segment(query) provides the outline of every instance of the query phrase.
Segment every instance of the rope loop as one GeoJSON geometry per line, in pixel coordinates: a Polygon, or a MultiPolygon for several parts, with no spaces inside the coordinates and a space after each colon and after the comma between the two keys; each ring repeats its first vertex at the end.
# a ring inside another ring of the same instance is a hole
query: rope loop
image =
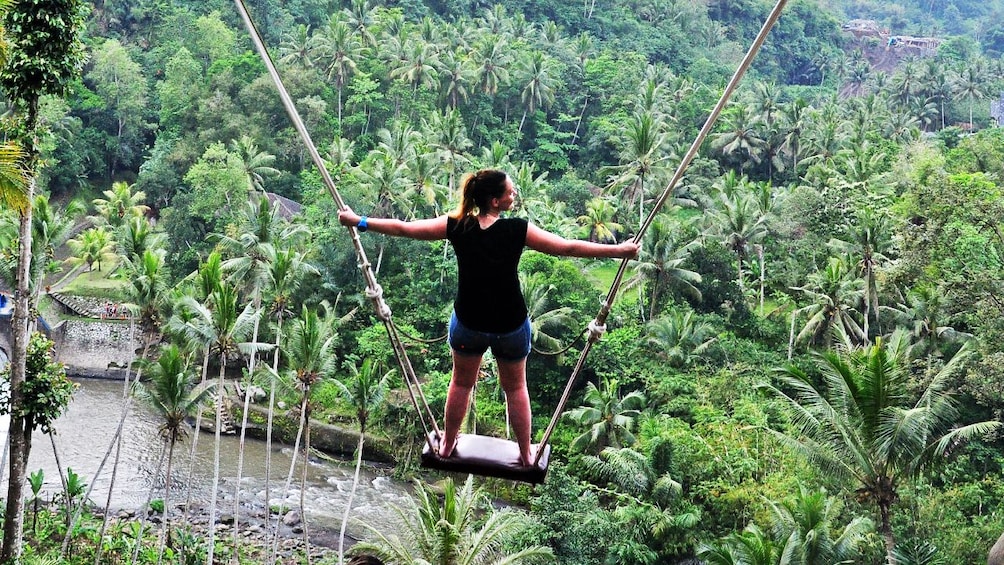
{"type": "Polygon", "coordinates": [[[588,324],[589,338],[590,341],[595,342],[601,339],[606,330],[606,325],[599,323],[598,319],[594,319],[588,324]]]}

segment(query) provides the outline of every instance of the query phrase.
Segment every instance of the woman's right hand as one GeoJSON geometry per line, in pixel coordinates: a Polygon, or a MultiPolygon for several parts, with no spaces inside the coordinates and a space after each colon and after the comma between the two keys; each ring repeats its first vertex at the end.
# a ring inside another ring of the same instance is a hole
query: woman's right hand
{"type": "Polygon", "coordinates": [[[361,217],[354,213],[350,208],[347,207],[338,211],[338,217],[340,224],[347,227],[353,227],[358,225],[361,219],[361,217]]]}
{"type": "Polygon", "coordinates": [[[632,259],[636,258],[640,250],[640,245],[632,240],[629,240],[618,245],[619,257],[627,259],[632,259]]]}

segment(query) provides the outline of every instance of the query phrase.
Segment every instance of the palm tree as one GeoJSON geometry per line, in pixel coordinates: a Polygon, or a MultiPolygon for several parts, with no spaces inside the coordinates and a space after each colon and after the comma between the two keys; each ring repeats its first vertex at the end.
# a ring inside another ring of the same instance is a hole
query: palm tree
{"type": "Polygon", "coordinates": [[[689,259],[691,251],[700,244],[695,240],[682,244],[678,240],[679,234],[686,230],[667,214],[660,214],[654,218],[645,236],[645,242],[635,266],[635,275],[625,282],[625,289],[648,282],[649,286],[649,319],[655,318],[661,291],[674,286],[691,299],[701,301],[701,291],[694,285],[701,283],[702,279],[700,273],[682,267],[689,259]]]}
{"type": "Polygon", "coordinates": [[[781,502],[768,501],[772,537],[779,545],[782,556],[786,556],[790,565],[810,565],[818,563],[850,563],[859,557],[861,547],[867,535],[875,527],[870,519],[858,516],[838,529],[833,522],[840,517],[836,498],[828,496],[825,489],[810,491],[799,483],[799,491],[781,502]]]}
{"type": "Polygon", "coordinates": [[[354,373],[350,381],[346,384],[337,381],[344,399],[353,407],[360,430],[356,453],[356,464],[353,481],[341,526],[339,538],[339,561],[344,561],[344,538],[353,498],[357,488],[360,476],[367,425],[371,414],[381,405],[389,385],[389,380],[394,371],[387,372],[380,376],[381,369],[373,359],[367,358],[354,373]]]}
{"type": "Polygon", "coordinates": [[[642,533],[650,539],[640,539],[636,541],[650,547],[657,544],[652,542],[665,542],[675,533],[688,530],[697,524],[700,518],[699,511],[688,511],[677,514],[673,510],[673,505],[682,495],[682,485],[671,476],[672,446],[668,441],[656,439],[648,448],[647,454],[628,447],[620,448],[608,447],[603,449],[598,456],[587,455],[582,458],[585,472],[593,484],[608,485],[618,502],[619,515],[626,516],[631,523],[626,530],[642,533]]]}
{"type": "Polygon", "coordinates": [[[847,225],[845,230],[846,234],[843,239],[832,239],[829,245],[838,251],[859,259],[857,263],[861,275],[864,281],[864,306],[862,331],[866,342],[869,338],[869,320],[873,315],[877,326],[879,313],[877,279],[877,270],[881,263],[889,260],[885,254],[890,248],[892,244],[886,217],[867,208],[859,212],[857,222],[847,225]]]}
{"type": "Polygon", "coordinates": [[[526,538],[519,535],[530,531],[531,524],[523,513],[513,510],[498,510],[492,507],[481,490],[475,490],[473,476],[469,476],[459,491],[451,477],[442,482],[442,498],[429,485],[416,481],[416,502],[410,512],[397,509],[405,525],[400,534],[385,534],[367,525],[376,538],[358,543],[352,550],[372,554],[388,562],[403,565],[517,564],[549,562],[554,560],[551,549],[543,546],[526,546],[519,550],[509,549],[508,541],[526,538]]]}
{"type": "Polygon", "coordinates": [[[318,269],[305,261],[305,253],[291,247],[281,249],[277,251],[273,248],[274,255],[268,262],[268,284],[266,288],[268,295],[268,314],[275,324],[275,341],[273,352],[272,368],[269,383],[269,401],[266,426],[265,489],[265,499],[270,501],[271,454],[273,428],[282,340],[284,334],[283,323],[285,319],[292,317],[295,310],[292,306],[293,294],[308,275],[319,275],[318,269]]]}
{"type": "Polygon", "coordinates": [[[962,99],[967,99],[969,102],[969,131],[973,131],[973,106],[977,100],[982,100],[987,94],[987,82],[984,77],[984,73],[981,63],[978,61],[974,63],[967,65],[958,75],[956,86],[956,97],[962,99]]]}
{"type": "Polygon", "coordinates": [[[610,446],[615,447],[630,446],[634,444],[635,438],[631,430],[645,403],[644,394],[634,390],[621,398],[619,382],[613,378],[603,378],[599,389],[591,382],[587,383],[584,398],[585,405],[565,412],[563,415],[581,427],[589,427],[586,431],[574,439],[570,446],[575,451],[599,452],[605,447],[610,446]]]}
{"type": "MultiPolygon", "coordinates": [[[[337,365],[337,360],[334,354],[336,336],[330,319],[323,319],[314,311],[308,309],[304,306],[299,317],[293,320],[283,349],[300,394],[299,424],[294,445],[294,450],[299,444],[300,438],[304,437],[304,443],[300,495],[300,510],[303,517],[304,540],[310,544],[306,519],[303,513],[310,445],[310,419],[312,408],[311,399],[315,385],[321,380],[332,377],[337,365]]],[[[290,483],[297,457],[293,456],[286,482],[287,488],[290,483]]]]}
{"type": "Polygon", "coordinates": [[[431,147],[435,149],[446,167],[449,177],[447,185],[450,194],[453,194],[456,188],[457,171],[465,161],[464,152],[473,145],[468,135],[461,113],[454,109],[441,114],[433,113],[429,121],[423,122],[423,129],[427,134],[427,138],[431,147]]]}
{"type": "Polygon", "coordinates": [[[891,307],[880,307],[892,314],[896,322],[910,332],[912,340],[911,355],[916,356],[936,354],[943,343],[973,338],[972,334],[960,331],[949,325],[945,308],[945,296],[943,290],[933,285],[920,285],[906,291],[903,301],[891,307]]]}
{"type": "Polygon", "coordinates": [[[717,543],[701,543],[697,549],[697,554],[703,562],[709,565],[777,565],[780,557],[780,548],[770,535],[754,524],[750,524],[740,533],[733,533],[717,543]]]}
{"type": "Polygon", "coordinates": [[[284,34],[278,49],[280,62],[287,65],[298,65],[306,69],[312,68],[314,64],[313,55],[315,42],[307,25],[300,24],[294,27],[292,32],[284,34]]]}
{"type": "Polygon", "coordinates": [[[247,135],[243,135],[239,138],[230,141],[230,153],[235,155],[239,161],[241,170],[247,180],[247,184],[250,194],[264,191],[264,180],[279,175],[279,171],[272,166],[276,160],[275,156],[259,149],[253,138],[247,135]]]}
{"type": "Polygon", "coordinates": [[[114,239],[117,245],[117,252],[127,261],[142,257],[147,250],[156,250],[162,248],[167,235],[162,232],[154,232],[150,221],[144,217],[131,217],[126,220],[114,234],[114,239]]]}
{"type": "Polygon", "coordinates": [[[743,104],[733,104],[723,112],[721,121],[723,131],[712,135],[711,146],[725,157],[739,163],[741,173],[748,162],[759,163],[761,159],[761,152],[765,144],[765,140],[760,135],[755,127],[756,123],[750,108],[743,104]]]}
{"type": "Polygon", "coordinates": [[[855,316],[856,312],[855,307],[863,294],[863,281],[849,273],[845,261],[836,257],[830,257],[825,270],[809,275],[807,285],[793,288],[804,293],[811,299],[812,303],[793,312],[791,322],[792,331],[789,346],[789,360],[795,343],[805,341],[817,343],[825,339],[831,341],[835,339],[833,332],[837,330],[856,342],[865,342],[865,335],[855,316]],[[794,331],[796,318],[804,313],[808,319],[796,337],[794,331]]]}
{"type": "Polygon", "coordinates": [[[951,378],[970,353],[965,346],[934,375],[917,397],[910,393],[915,383],[909,374],[908,340],[904,332],[897,332],[886,342],[880,338],[872,346],[842,353],[826,352],[817,355],[815,366],[822,378],[821,384],[800,368],[789,366],[780,371],[780,386],[762,386],[787,404],[794,413],[794,430],[774,433],[784,443],[831,475],[848,477],[858,484],[858,499],[876,504],[880,517],[879,533],[884,537],[888,561],[894,563],[895,540],[891,526],[891,514],[901,483],[921,474],[960,442],[991,432],[1000,426],[1000,422],[981,422],[961,426],[959,406],[950,390],[951,378]]]}
{"type": "Polygon", "coordinates": [[[517,64],[517,71],[522,76],[522,81],[525,85],[522,90],[521,98],[526,107],[517,132],[522,133],[525,120],[528,114],[532,114],[540,107],[547,107],[554,102],[556,81],[551,75],[551,67],[550,60],[540,50],[534,51],[520,59],[517,64]]]}
{"type": "Polygon", "coordinates": [[[322,34],[318,36],[318,58],[324,61],[324,65],[328,79],[333,81],[337,92],[338,105],[337,112],[339,128],[342,122],[343,96],[344,89],[349,80],[357,71],[357,62],[363,51],[362,46],[354,35],[351,27],[342,18],[342,14],[333,14],[322,34]]]}
{"type": "Polygon", "coordinates": [[[557,350],[560,346],[559,339],[546,331],[551,328],[566,331],[571,328],[575,322],[572,308],[565,306],[552,309],[548,295],[556,286],[546,284],[544,278],[544,272],[535,272],[528,275],[521,271],[518,274],[520,285],[528,311],[528,315],[531,325],[531,342],[533,346],[548,351],[557,350]]]}
{"type": "Polygon", "coordinates": [[[74,254],[65,261],[70,264],[76,266],[86,266],[89,271],[96,265],[99,273],[102,269],[102,263],[112,263],[117,260],[116,243],[112,238],[112,234],[103,227],[94,227],[86,230],[66,243],[74,254]]]}
{"type": "Polygon", "coordinates": [[[404,82],[412,87],[414,96],[420,87],[432,87],[438,84],[439,69],[441,65],[438,54],[433,45],[419,39],[410,41],[406,47],[406,59],[397,67],[391,70],[390,74],[391,78],[399,78],[404,82]]]}
{"type": "Polygon", "coordinates": [[[250,333],[260,312],[250,302],[240,309],[239,289],[235,285],[223,279],[209,294],[205,305],[191,296],[184,297],[179,305],[179,310],[187,310],[193,316],[186,325],[194,335],[201,335],[208,345],[207,352],[218,356],[220,368],[217,381],[214,453],[214,478],[210,504],[210,536],[208,542],[208,561],[212,561],[215,543],[215,526],[218,494],[221,439],[225,406],[225,377],[228,358],[239,354],[239,346],[250,333]]]}
{"type": "Polygon", "coordinates": [[[139,382],[135,384],[134,393],[138,399],[147,403],[162,420],[159,431],[167,449],[167,467],[165,477],[164,510],[163,530],[169,537],[170,527],[170,496],[174,450],[176,443],[188,434],[185,421],[199,410],[212,393],[213,385],[197,387],[196,378],[191,369],[191,359],[182,353],[176,345],[168,345],[162,349],[157,362],[150,365],[147,371],[148,380],[146,384],[139,382]]]}
{"type": "Polygon", "coordinates": [[[708,211],[709,234],[722,239],[727,248],[736,254],[737,262],[737,282],[740,289],[745,289],[744,278],[744,265],[748,260],[751,245],[763,239],[767,235],[766,215],[762,213],[755,198],[746,192],[738,192],[731,197],[723,192],[716,201],[717,208],[708,211]]]}
{"type": "Polygon", "coordinates": [[[497,94],[499,88],[507,82],[509,78],[508,68],[512,61],[512,54],[509,50],[509,41],[503,36],[492,34],[484,34],[476,44],[472,56],[477,68],[478,81],[484,93],[490,96],[497,94]]]}
{"type": "Polygon", "coordinates": [[[707,351],[717,338],[713,335],[714,326],[708,322],[696,320],[692,310],[674,310],[665,315],[653,319],[648,323],[646,331],[647,343],[655,348],[654,352],[658,355],[666,358],[669,364],[674,367],[684,367],[690,364],[692,358],[707,351]]]}
{"type": "Polygon", "coordinates": [[[578,217],[577,221],[582,226],[582,232],[590,241],[599,242],[616,242],[616,233],[622,230],[623,226],[613,221],[617,209],[607,198],[595,197],[586,202],[586,213],[578,217]]]}
{"type": "Polygon", "coordinates": [[[0,144],[0,202],[4,207],[21,213],[29,204],[26,190],[28,183],[27,174],[22,165],[24,154],[22,149],[17,143],[8,141],[0,144]]]}
{"type": "Polygon", "coordinates": [[[663,119],[651,111],[643,111],[634,114],[625,131],[626,143],[619,153],[622,164],[614,169],[620,172],[613,176],[609,186],[623,186],[622,200],[630,207],[637,199],[639,207],[639,225],[644,221],[645,182],[648,177],[663,171],[665,162],[669,156],[665,149],[668,141],[668,135],[665,130],[666,124],[663,119]]]}
{"type": "MultiPolygon", "coordinates": [[[[302,224],[290,224],[277,217],[278,204],[273,205],[265,195],[260,195],[256,203],[254,198],[249,201],[235,237],[225,235],[221,238],[220,247],[234,256],[221,263],[222,269],[252,297],[252,305],[255,311],[261,311],[264,286],[268,280],[269,262],[275,254],[274,245],[296,246],[308,231],[302,224]]],[[[246,393],[243,405],[235,491],[234,540],[236,545],[239,521],[240,487],[243,470],[245,442],[251,395],[246,393]]],[[[256,345],[248,360],[248,378],[254,378],[258,351],[256,345]]],[[[261,317],[256,315],[251,335],[251,344],[257,344],[261,317]]]]}
{"type": "Polygon", "coordinates": [[[359,43],[364,46],[368,47],[372,47],[376,45],[376,39],[371,29],[375,23],[376,7],[371,7],[368,0],[352,0],[351,6],[345,10],[349,24],[353,30],[359,37],[359,43]]]}
{"type": "Polygon", "coordinates": [[[132,192],[133,186],[125,182],[113,182],[111,189],[103,191],[104,198],[99,198],[92,201],[98,214],[94,219],[98,225],[108,225],[114,229],[119,227],[131,218],[142,217],[149,211],[149,207],[143,204],[146,194],[142,191],[132,192]]]}
{"type": "Polygon", "coordinates": [[[440,78],[444,97],[447,101],[449,109],[456,110],[461,101],[466,101],[469,95],[468,86],[476,81],[476,72],[469,57],[452,50],[447,50],[441,57],[441,63],[440,78]]]}

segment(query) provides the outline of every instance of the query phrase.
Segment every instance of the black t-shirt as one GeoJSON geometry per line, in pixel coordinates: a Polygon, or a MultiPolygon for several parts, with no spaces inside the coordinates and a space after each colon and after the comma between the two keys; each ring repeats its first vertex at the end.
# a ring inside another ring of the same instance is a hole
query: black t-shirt
{"type": "Polygon", "coordinates": [[[456,314],[461,323],[471,329],[484,332],[503,333],[514,331],[526,320],[527,310],[518,281],[517,268],[526,240],[528,221],[517,218],[500,218],[486,229],[482,229],[475,218],[462,222],[448,216],[447,237],[455,249],[458,265],[458,286],[454,306],[456,314]]]}

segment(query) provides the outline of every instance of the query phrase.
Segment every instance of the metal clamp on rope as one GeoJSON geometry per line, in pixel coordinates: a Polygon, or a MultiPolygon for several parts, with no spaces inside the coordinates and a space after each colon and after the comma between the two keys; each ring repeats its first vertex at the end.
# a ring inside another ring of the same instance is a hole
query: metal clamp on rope
{"type": "Polygon", "coordinates": [[[597,341],[601,339],[606,330],[606,324],[600,324],[595,318],[588,324],[589,340],[593,342],[597,341]]]}
{"type": "Polygon", "coordinates": [[[365,294],[367,298],[376,302],[377,316],[384,321],[390,320],[391,316],[391,310],[382,297],[383,295],[383,289],[378,283],[373,286],[368,286],[365,291],[365,294]]]}

